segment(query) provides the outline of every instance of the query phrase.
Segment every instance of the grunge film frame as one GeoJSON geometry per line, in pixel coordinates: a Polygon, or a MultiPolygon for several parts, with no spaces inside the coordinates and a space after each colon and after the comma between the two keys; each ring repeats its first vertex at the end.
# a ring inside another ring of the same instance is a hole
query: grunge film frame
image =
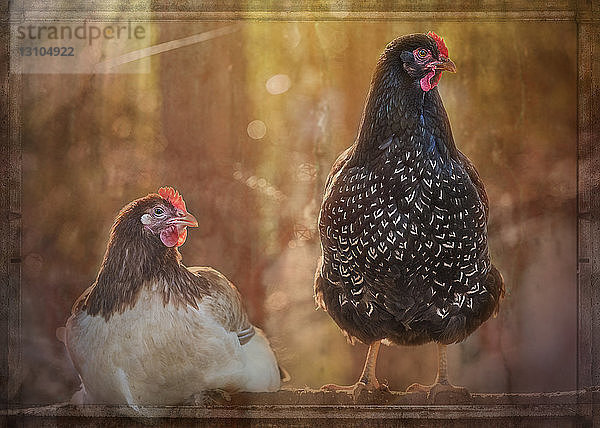
{"type": "MultiPolygon", "coordinates": [[[[281,1],[185,1],[151,0],[150,11],[124,4],[118,13],[122,19],[147,22],[222,20],[306,21],[325,20],[358,21],[445,21],[449,22],[556,21],[576,23],[577,29],[577,146],[577,212],[577,253],[573,260],[577,265],[577,391],[563,395],[541,394],[511,394],[508,399],[491,400],[487,404],[435,406],[421,405],[396,406],[322,405],[317,401],[306,405],[291,404],[203,408],[149,408],[149,414],[182,426],[189,422],[239,426],[249,422],[331,426],[349,426],[377,420],[379,425],[415,422],[463,421],[467,426],[490,418],[496,422],[567,423],[571,425],[600,426],[600,0],[562,0],[551,2],[536,0],[503,1],[499,0],[424,1],[416,4],[410,1],[281,1]]],[[[0,149],[0,242],[2,257],[0,271],[0,421],[18,421],[21,426],[43,422],[53,425],[69,421],[98,427],[109,418],[117,418],[129,409],[92,406],[84,410],[62,407],[24,409],[19,406],[17,390],[21,372],[20,321],[21,243],[22,150],[21,145],[21,75],[9,73],[10,14],[31,21],[97,21],[110,20],[115,14],[99,0],[72,2],[68,10],[58,10],[41,0],[17,0],[0,4],[0,68],[1,72],[0,149]]],[[[127,424],[113,419],[113,425],[127,424]]]]}

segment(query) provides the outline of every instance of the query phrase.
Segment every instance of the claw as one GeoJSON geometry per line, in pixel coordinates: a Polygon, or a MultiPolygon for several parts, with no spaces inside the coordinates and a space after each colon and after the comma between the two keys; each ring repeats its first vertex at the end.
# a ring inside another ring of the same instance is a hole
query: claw
{"type": "Polygon", "coordinates": [[[353,396],[353,403],[356,403],[362,392],[364,390],[372,392],[378,390],[389,391],[387,384],[381,385],[378,381],[375,374],[375,369],[377,357],[379,350],[381,341],[376,341],[370,345],[368,350],[364,368],[360,378],[355,384],[348,386],[341,386],[333,384],[328,384],[321,387],[321,390],[325,391],[340,392],[345,392],[353,396]]]}
{"type": "Polygon", "coordinates": [[[438,382],[434,384],[427,386],[416,383],[409,386],[406,390],[407,393],[426,393],[427,401],[432,404],[441,404],[439,401],[457,403],[468,403],[472,401],[472,397],[467,389],[463,387],[455,386],[449,383],[442,383],[438,382]],[[436,400],[439,394],[447,399],[440,400],[436,400]]]}
{"type": "Polygon", "coordinates": [[[367,384],[361,381],[349,386],[344,386],[333,384],[329,384],[325,385],[320,388],[322,391],[337,392],[344,392],[352,396],[354,404],[355,402],[356,404],[358,400],[363,391],[373,392],[378,390],[385,391],[389,391],[388,385],[380,385],[375,378],[375,382],[367,384]]]}

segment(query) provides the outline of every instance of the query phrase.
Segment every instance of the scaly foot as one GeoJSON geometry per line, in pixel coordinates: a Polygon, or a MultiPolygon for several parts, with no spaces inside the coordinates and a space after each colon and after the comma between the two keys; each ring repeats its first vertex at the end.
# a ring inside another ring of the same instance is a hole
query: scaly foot
{"type": "Polygon", "coordinates": [[[463,387],[453,385],[447,382],[442,383],[436,382],[435,384],[427,386],[416,383],[411,385],[407,388],[406,392],[411,393],[417,393],[421,392],[425,393],[429,402],[433,404],[436,403],[436,399],[439,394],[440,401],[455,403],[467,403],[472,401],[471,395],[467,389],[463,387]]]}
{"type": "Polygon", "coordinates": [[[360,381],[352,385],[347,386],[343,386],[334,384],[329,384],[325,385],[320,388],[322,391],[339,392],[344,392],[350,394],[352,397],[355,404],[363,391],[373,392],[376,391],[390,391],[386,384],[380,384],[375,378],[374,381],[367,383],[360,381]]]}
{"type": "Polygon", "coordinates": [[[378,390],[382,390],[389,391],[386,385],[381,385],[378,381],[375,374],[375,369],[378,352],[380,347],[381,341],[377,341],[370,344],[362,374],[361,375],[358,382],[353,385],[347,386],[341,386],[333,384],[328,384],[321,387],[321,390],[336,392],[345,392],[351,395],[355,404],[363,390],[372,392],[378,390]]]}

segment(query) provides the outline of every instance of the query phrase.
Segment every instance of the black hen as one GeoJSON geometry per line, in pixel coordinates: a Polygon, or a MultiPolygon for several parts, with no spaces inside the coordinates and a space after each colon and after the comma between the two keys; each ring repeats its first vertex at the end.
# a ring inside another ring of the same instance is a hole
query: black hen
{"type": "Polygon", "coordinates": [[[372,390],[380,387],[375,376],[375,365],[380,342],[384,340],[401,345],[416,345],[434,341],[439,344],[439,366],[437,383],[429,387],[414,385],[408,389],[427,391],[432,398],[438,391],[446,389],[467,393],[465,389],[452,386],[447,380],[445,345],[463,340],[497,311],[504,288],[502,277],[490,261],[487,240],[488,201],[482,181],[468,158],[458,150],[454,142],[448,118],[437,88],[442,71],[456,72],[442,38],[433,33],[400,36],[388,45],[378,61],[356,141],[336,161],[328,177],[319,220],[322,254],[315,278],[315,298],[319,306],[325,309],[351,340],[356,338],[370,346],[362,376],[356,384],[348,387],[325,385],[328,390],[345,390],[357,393],[364,389],[372,390]]]}

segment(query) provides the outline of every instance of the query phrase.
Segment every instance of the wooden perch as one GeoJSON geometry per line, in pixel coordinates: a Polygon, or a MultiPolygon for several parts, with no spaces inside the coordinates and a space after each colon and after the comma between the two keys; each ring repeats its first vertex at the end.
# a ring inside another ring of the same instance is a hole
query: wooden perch
{"type": "Polygon", "coordinates": [[[424,394],[411,394],[396,392],[362,393],[355,405],[348,394],[310,390],[285,390],[275,393],[241,393],[233,395],[228,403],[202,407],[190,406],[168,407],[141,407],[138,411],[125,406],[112,406],[92,405],[77,407],[65,403],[39,407],[13,408],[3,411],[8,427],[17,423],[23,426],[73,425],[96,427],[108,425],[117,427],[137,425],[202,426],[219,427],[266,426],[322,426],[333,427],[376,426],[380,427],[413,425],[424,426],[499,426],[503,425],[552,426],[589,426],[600,423],[600,387],[580,391],[553,393],[509,394],[473,394],[471,403],[428,404],[424,394]]]}

